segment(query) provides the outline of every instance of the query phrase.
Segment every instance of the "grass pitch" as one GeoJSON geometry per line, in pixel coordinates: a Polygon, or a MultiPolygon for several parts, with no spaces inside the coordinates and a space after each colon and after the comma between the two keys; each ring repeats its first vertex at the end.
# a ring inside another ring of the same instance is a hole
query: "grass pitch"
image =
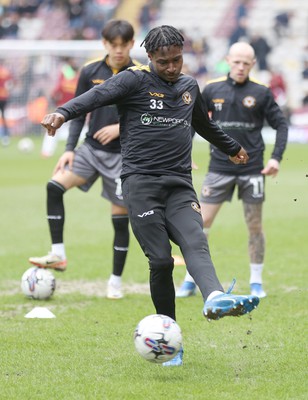
{"type": "MultiPolygon", "coordinates": [[[[35,151],[30,154],[19,153],[16,138],[8,148],[0,148],[1,264],[0,297],[0,400],[38,399],[51,400],[90,400],[94,399],[153,400],[161,399],[202,400],[266,399],[295,400],[307,399],[307,297],[308,145],[289,144],[278,177],[266,181],[266,202],[264,208],[264,225],[267,243],[264,276],[264,283],[268,296],[251,315],[238,318],[226,318],[209,324],[202,316],[202,300],[200,294],[190,299],[177,299],[177,320],[183,331],[185,355],[183,368],[166,368],[146,362],[135,351],[132,338],[135,327],[140,319],[154,312],[148,289],[148,270],[147,261],[133,236],[123,278],[126,290],[126,297],[118,302],[105,299],[106,281],[110,274],[112,258],[112,231],[109,203],[100,198],[100,183],[96,184],[87,195],[74,188],[65,195],[66,215],[65,238],[69,263],[66,273],[55,273],[58,285],[54,296],[48,301],[27,300],[20,291],[20,277],[30,265],[27,260],[29,256],[46,254],[50,247],[48,228],[45,216],[46,186],[54,165],[63,148],[61,142],[56,156],[51,159],[40,159],[41,139],[35,139],[35,151]],[[56,319],[27,319],[23,317],[36,306],[46,307],[56,315],[56,319]]],[[[248,271],[247,236],[241,204],[235,197],[231,204],[224,205],[211,231],[210,248],[218,274],[226,289],[234,275],[237,279],[235,293],[248,293],[248,271]]],[[[196,190],[199,192],[208,161],[208,145],[199,141],[194,147],[193,158],[200,168],[193,173],[196,190]]],[[[175,283],[179,286],[184,276],[184,267],[176,267],[174,273],[175,283]]],[[[267,158],[272,147],[268,146],[267,158]]],[[[175,245],[174,253],[180,254],[175,245]]]]}

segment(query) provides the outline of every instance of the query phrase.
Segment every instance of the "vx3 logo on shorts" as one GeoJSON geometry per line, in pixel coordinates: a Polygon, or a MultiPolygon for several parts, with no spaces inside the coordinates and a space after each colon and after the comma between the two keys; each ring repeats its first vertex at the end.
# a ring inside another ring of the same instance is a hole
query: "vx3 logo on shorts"
{"type": "Polygon", "coordinates": [[[138,217],[142,218],[148,216],[155,214],[154,213],[154,211],[152,210],[148,211],[147,211],[140,215],[139,213],[138,216],[138,217]]]}

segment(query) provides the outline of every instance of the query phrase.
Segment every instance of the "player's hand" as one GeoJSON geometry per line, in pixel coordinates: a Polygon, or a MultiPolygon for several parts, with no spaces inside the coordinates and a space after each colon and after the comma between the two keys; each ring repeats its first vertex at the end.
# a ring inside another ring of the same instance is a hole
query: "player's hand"
{"type": "Polygon", "coordinates": [[[265,167],[261,172],[261,174],[269,176],[275,177],[279,171],[280,165],[279,161],[278,161],[274,159],[270,159],[265,167]]]}
{"type": "Polygon", "coordinates": [[[229,156],[229,159],[235,164],[247,164],[249,157],[247,153],[244,148],[241,148],[239,152],[234,156],[229,156]]]}
{"type": "Polygon", "coordinates": [[[53,174],[54,175],[59,171],[61,171],[63,173],[65,170],[66,165],[68,165],[70,171],[71,169],[72,171],[73,162],[75,153],[73,152],[75,151],[66,151],[60,158],[57,163],[54,169],[53,174]]]}
{"type": "Polygon", "coordinates": [[[99,141],[102,145],[106,145],[107,144],[113,140],[119,137],[120,132],[119,129],[119,124],[112,124],[114,125],[109,125],[102,128],[96,132],[93,136],[93,138],[99,141]]]}
{"type": "Polygon", "coordinates": [[[65,121],[65,119],[63,115],[59,113],[52,113],[44,116],[43,120],[41,121],[41,125],[46,128],[48,136],[54,136],[56,132],[56,130],[60,128],[65,121]]]}

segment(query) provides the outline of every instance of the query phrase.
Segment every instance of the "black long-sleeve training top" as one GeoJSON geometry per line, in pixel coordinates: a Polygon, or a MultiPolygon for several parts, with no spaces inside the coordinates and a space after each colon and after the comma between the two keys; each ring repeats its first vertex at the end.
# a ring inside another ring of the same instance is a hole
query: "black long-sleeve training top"
{"type": "Polygon", "coordinates": [[[242,84],[236,83],[229,75],[212,81],[207,84],[202,92],[202,96],[210,113],[213,120],[227,133],[236,140],[240,142],[247,152],[249,156],[249,162],[245,165],[236,165],[230,162],[227,156],[216,147],[211,145],[211,154],[209,170],[213,172],[225,174],[239,174],[244,175],[259,174],[263,167],[264,161],[263,159],[265,147],[262,135],[262,129],[266,120],[271,127],[276,131],[276,139],[271,158],[281,161],[287,142],[288,134],[288,123],[281,110],[275,101],[271,91],[267,86],[249,78],[242,84]]]}
{"type": "MultiPolygon", "coordinates": [[[[123,66],[118,72],[114,70],[108,65],[107,56],[103,59],[99,59],[93,60],[85,64],[81,69],[75,93],[75,97],[76,97],[86,92],[95,86],[103,83],[115,74],[124,70],[131,66],[140,65],[137,61],[130,59],[127,65],[123,66]]],[[[92,147],[112,153],[120,153],[121,151],[119,137],[104,145],[92,137],[100,129],[106,126],[119,123],[119,117],[117,107],[114,105],[110,105],[106,107],[101,107],[93,111],[90,116],[88,130],[86,134],[85,142],[89,143],[92,147]]],[[[86,120],[86,114],[83,114],[71,122],[69,129],[69,134],[66,145],[66,151],[73,151],[77,145],[82,130],[86,120]]]]}
{"type": "Polygon", "coordinates": [[[188,176],[191,172],[191,152],[192,144],[191,125],[204,138],[213,144],[226,154],[234,156],[238,153],[241,147],[237,142],[222,131],[215,122],[210,120],[196,80],[188,75],[181,74],[178,80],[174,83],[164,81],[156,73],[151,64],[146,66],[132,67],[116,75],[80,96],[71,100],[56,110],[64,116],[66,121],[103,106],[117,103],[120,119],[120,133],[122,160],[122,178],[132,174],[171,175],[188,176]]]}

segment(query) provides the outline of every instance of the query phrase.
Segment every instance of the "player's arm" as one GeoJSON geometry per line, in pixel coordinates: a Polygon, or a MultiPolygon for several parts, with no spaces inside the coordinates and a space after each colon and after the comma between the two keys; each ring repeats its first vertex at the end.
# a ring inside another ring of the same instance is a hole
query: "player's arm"
{"type": "Polygon", "coordinates": [[[57,130],[61,127],[63,123],[67,121],[78,117],[104,105],[113,104],[114,100],[104,89],[99,89],[104,85],[98,85],[87,92],[69,101],[56,109],[54,113],[49,114],[45,115],[41,123],[42,126],[45,127],[49,136],[54,136],[57,130]]]}
{"type": "Polygon", "coordinates": [[[278,105],[275,100],[269,88],[266,94],[263,108],[265,112],[265,117],[268,123],[276,132],[276,137],[274,147],[271,155],[271,159],[278,161],[278,163],[282,160],[283,154],[286,148],[288,137],[288,123],[282,111],[278,105]]]}
{"type": "Polygon", "coordinates": [[[279,171],[280,167],[280,163],[278,160],[271,158],[267,163],[265,167],[261,170],[261,172],[263,175],[275,177],[279,171]]]}
{"type": "Polygon", "coordinates": [[[241,147],[238,153],[234,156],[229,155],[229,159],[235,164],[247,164],[249,157],[246,151],[243,147],[241,147]]]}
{"type": "Polygon", "coordinates": [[[287,144],[288,134],[288,123],[282,111],[278,105],[275,101],[271,91],[268,88],[265,98],[264,106],[265,114],[266,119],[268,123],[276,132],[276,137],[274,147],[270,158],[261,173],[265,175],[274,177],[278,174],[280,167],[280,163],[287,144]]]}
{"type": "Polygon", "coordinates": [[[46,129],[49,136],[55,136],[56,131],[61,127],[66,120],[65,119],[64,115],[60,114],[62,113],[55,112],[55,113],[48,114],[44,116],[42,122],[41,120],[41,125],[46,129]]]}
{"type": "Polygon", "coordinates": [[[60,172],[64,173],[66,165],[67,166],[69,167],[69,170],[72,170],[73,163],[75,154],[74,151],[65,151],[61,157],[59,159],[54,169],[53,174],[54,176],[58,171],[62,171],[60,172]]]}
{"type": "Polygon", "coordinates": [[[53,136],[55,132],[62,124],[63,120],[60,121],[59,115],[62,115],[64,122],[71,120],[96,109],[103,106],[114,104],[123,100],[128,95],[138,90],[140,82],[137,76],[131,72],[127,71],[124,71],[110,78],[102,84],[96,86],[79,96],[69,101],[56,109],[54,114],[44,117],[42,125],[46,127],[49,135],[53,136]],[[55,125],[51,125],[52,122],[55,125]]]}
{"type": "MultiPolygon", "coordinates": [[[[85,124],[86,118],[86,114],[84,114],[71,121],[69,128],[69,134],[66,143],[66,148],[65,146],[66,151],[73,152],[77,145],[83,128],[85,124]]],[[[85,67],[81,69],[79,76],[75,93],[74,97],[77,97],[82,94],[86,92],[90,89],[87,69],[85,67]]]]}
{"type": "Polygon", "coordinates": [[[93,136],[93,138],[97,140],[103,145],[105,145],[117,138],[119,137],[120,133],[119,124],[111,124],[113,125],[109,125],[105,126],[97,131],[93,136]]]}
{"type": "Polygon", "coordinates": [[[199,90],[197,97],[194,107],[192,119],[192,123],[193,127],[198,133],[198,134],[221,150],[223,152],[228,155],[231,161],[236,164],[245,164],[249,161],[249,157],[244,148],[236,141],[228,135],[212,120],[210,120],[205,103],[202,98],[199,90]]]}
{"type": "MultiPolygon", "coordinates": [[[[193,170],[198,170],[199,168],[197,164],[192,160],[191,166],[193,170]]],[[[195,134],[195,130],[192,128],[191,127],[191,131],[192,141],[194,138],[195,134]]]]}

